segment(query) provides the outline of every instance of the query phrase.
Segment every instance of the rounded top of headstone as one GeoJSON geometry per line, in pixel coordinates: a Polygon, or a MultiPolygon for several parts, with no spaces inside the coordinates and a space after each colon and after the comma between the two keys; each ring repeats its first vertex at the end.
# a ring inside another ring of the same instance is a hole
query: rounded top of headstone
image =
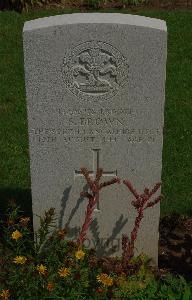
{"type": "Polygon", "coordinates": [[[163,31],[167,31],[166,22],[163,20],[152,18],[142,16],[126,14],[114,13],[74,13],[72,14],[66,14],[48,17],[41,18],[25,22],[23,31],[30,31],[49,27],[66,25],[75,24],[118,24],[135,26],[146,27],[163,31]]]}

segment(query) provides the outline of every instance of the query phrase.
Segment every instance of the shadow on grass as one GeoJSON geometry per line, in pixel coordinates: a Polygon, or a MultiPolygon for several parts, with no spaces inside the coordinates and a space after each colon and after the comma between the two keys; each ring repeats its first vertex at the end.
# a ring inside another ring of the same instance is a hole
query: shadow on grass
{"type": "Polygon", "coordinates": [[[21,211],[23,211],[23,215],[31,217],[31,221],[32,219],[32,203],[31,190],[29,189],[12,189],[6,188],[8,189],[0,189],[0,218],[3,219],[4,219],[4,215],[8,206],[8,202],[11,200],[15,200],[17,205],[19,206],[21,211]]]}
{"type": "Polygon", "coordinates": [[[187,280],[192,280],[192,228],[186,229],[185,222],[179,214],[174,214],[163,218],[160,223],[160,232],[159,255],[159,267],[169,269],[172,273],[177,274],[183,275],[187,280]]]}

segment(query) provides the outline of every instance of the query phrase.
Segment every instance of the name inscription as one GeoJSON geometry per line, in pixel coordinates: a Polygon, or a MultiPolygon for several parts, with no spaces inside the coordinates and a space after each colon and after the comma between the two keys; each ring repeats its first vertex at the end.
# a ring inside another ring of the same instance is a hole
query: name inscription
{"type": "Polygon", "coordinates": [[[59,109],[59,113],[56,115],[62,120],[58,123],[63,125],[60,126],[37,127],[30,130],[34,141],[44,145],[51,145],[61,141],[68,144],[71,143],[90,143],[91,145],[95,144],[114,143],[120,143],[122,140],[132,144],[149,143],[155,143],[162,135],[162,128],[134,128],[130,119],[134,110],[128,108],[108,109],[98,108],[100,109],[84,108],[73,108],[75,109],[64,110],[59,109]]]}

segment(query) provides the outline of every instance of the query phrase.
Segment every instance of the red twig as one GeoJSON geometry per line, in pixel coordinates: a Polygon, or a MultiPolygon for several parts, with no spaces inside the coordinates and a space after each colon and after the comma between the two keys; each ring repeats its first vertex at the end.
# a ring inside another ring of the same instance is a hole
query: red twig
{"type": "Polygon", "coordinates": [[[137,192],[133,187],[130,181],[126,180],[123,181],[123,182],[128,188],[135,197],[137,200],[139,197],[139,196],[137,192]]]}
{"type": "Polygon", "coordinates": [[[163,200],[164,196],[163,198],[163,195],[159,195],[161,196],[158,196],[155,200],[148,203],[147,204],[145,208],[143,209],[147,209],[148,207],[152,207],[156,204],[162,200],[163,200]]]}
{"type": "Polygon", "coordinates": [[[95,179],[92,179],[89,174],[88,170],[85,168],[81,168],[82,173],[84,176],[87,182],[90,191],[88,192],[81,192],[81,196],[88,198],[88,203],[85,214],[85,219],[79,235],[77,239],[77,243],[80,249],[82,247],[84,240],[85,242],[87,232],[91,223],[92,223],[92,218],[93,212],[99,199],[99,193],[102,188],[110,185],[116,183],[120,183],[120,182],[119,178],[114,178],[111,180],[106,182],[100,183],[99,182],[101,178],[103,173],[103,169],[98,169],[96,173],[95,179]]]}
{"type": "Polygon", "coordinates": [[[161,183],[157,183],[151,191],[147,188],[144,189],[144,193],[140,194],[136,191],[132,185],[128,180],[124,180],[123,182],[128,188],[135,198],[131,203],[135,208],[137,211],[137,215],[135,220],[134,227],[132,231],[129,239],[127,235],[123,235],[122,238],[122,259],[124,267],[126,267],[132,257],[133,257],[134,253],[134,245],[137,238],[139,228],[142,220],[144,216],[144,210],[150,207],[152,207],[164,198],[163,197],[162,195],[159,196],[154,200],[150,202],[149,203],[149,199],[157,192],[161,185],[161,183]]]}
{"type": "Polygon", "coordinates": [[[110,180],[102,183],[99,185],[99,190],[100,190],[104,187],[111,185],[115,183],[120,183],[120,179],[118,178],[114,178],[110,180]]]}
{"type": "Polygon", "coordinates": [[[89,195],[88,197],[89,201],[86,209],[85,218],[81,231],[78,237],[77,242],[79,246],[80,247],[81,247],[86,238],[86,234],[90,225],[92,221],[92,217],[93,211],[97,202],[97,198],[89,195]]]}
{"type": "Polygon", "coordinates": [[[122,253],[123,263],[123,267],[125,267],[126,269],[127,264],[133,256],[133,243],[131,243],[127,235],[123,234],[122,237],[122,253]]]}

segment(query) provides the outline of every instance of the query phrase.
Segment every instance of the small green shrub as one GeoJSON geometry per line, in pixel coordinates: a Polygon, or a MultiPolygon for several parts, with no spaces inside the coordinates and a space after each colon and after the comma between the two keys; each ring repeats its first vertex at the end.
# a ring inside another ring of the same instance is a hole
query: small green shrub
{"type": "Polygon", "coordinates": [[[144,300],[160,299],[163,300],[192,300],[192,283],[187,283],[182,276],[174,276],[168,273],[164,278],[160,280],[156,280],[152,277],[146,276],[145,280],[141,280],[138,276],[133,276],[126,282],[121,286],[113,290],[113,299],[115,299],[144,300]]]}
{"type": "Polygon", "coordinates": [[[173,300],[192,300],[192,283],[187,283],[183,277],[174,277],[169,274],[161,276],[159,280],[152,268],[149,265],[149,259],[143,254],[137,257],[131,258],[130,264],[129,275],[122,272],[121,268],[115,268],[121,262],[121,258],[98,258],[93,249],[88,250],[83,246],[80,250],[77,243],[66,239],[67,233],[65,229],[54,229],[55,224],[54,209],[47,211],[40,219],[40,227],[36,234],[36,243],[33,242],[32,233],[32,228],[29,218],[22,215],[18,207],[15,206],[8,209],[5,220],[1,225],[0,254],[0,299],[5,300],[27,300],[64,299],[71,300],[75,299],[102,300],[112,299],[117,300],[121,299],[144,300],[156,299],[173,300]]]}

